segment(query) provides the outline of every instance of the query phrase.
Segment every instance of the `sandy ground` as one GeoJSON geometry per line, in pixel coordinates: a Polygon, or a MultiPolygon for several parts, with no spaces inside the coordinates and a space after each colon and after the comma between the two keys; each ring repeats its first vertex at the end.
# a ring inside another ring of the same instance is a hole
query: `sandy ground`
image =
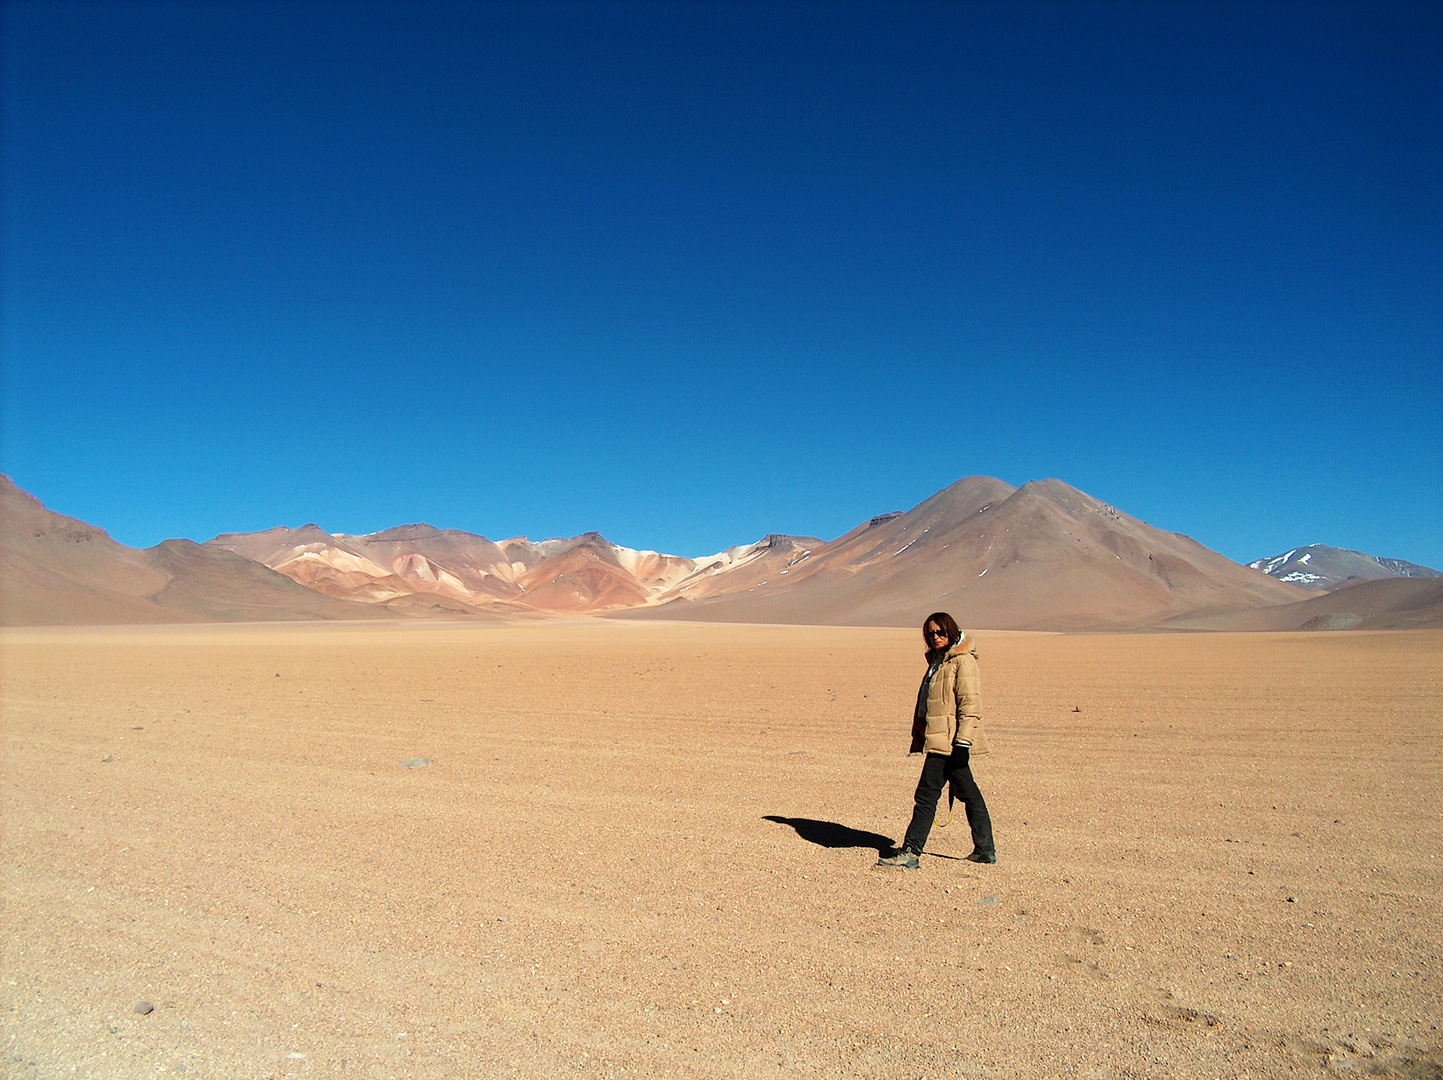
{"type": "Polygon", "coordinates": [[[6,631],[3,635],[3,1075],[9,1077],[521,1077],[584,1076],[1173,1077],[1442,1075],[1443,632],[1073,636],[979,633],[987,723],[995,752],[975,769],[996,821],[1000,864],[974,866],[965,821],[934,832],[919,872],[875,870],[877,847],[903,831],[920,760],[904,755],[921,654],[916,631],[585,623],[506,627],[309,625],[6,631]]]}

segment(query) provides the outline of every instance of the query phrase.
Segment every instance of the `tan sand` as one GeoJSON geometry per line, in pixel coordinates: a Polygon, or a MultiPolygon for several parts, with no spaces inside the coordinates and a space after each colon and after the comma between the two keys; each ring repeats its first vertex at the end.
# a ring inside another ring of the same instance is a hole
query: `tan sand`
{"type": "Polygon", "coordinates": [[[542,1077],[557,1076],[1200,1077],[1440,1074],[1443,811],[1443,632],[1093,636],[980,633],[986,713],[995,753],[976,768],[996,821],[1001,863],[973,866],[965,822],[934,833],[920,872],[875,870],[876,843],[901,836],[919,763],[903,754],[920,659],[916,631],[586,622],[499,627],[432,624],[17,630],[4,632],[3,1074],[10,1077],[542,1077]]]}

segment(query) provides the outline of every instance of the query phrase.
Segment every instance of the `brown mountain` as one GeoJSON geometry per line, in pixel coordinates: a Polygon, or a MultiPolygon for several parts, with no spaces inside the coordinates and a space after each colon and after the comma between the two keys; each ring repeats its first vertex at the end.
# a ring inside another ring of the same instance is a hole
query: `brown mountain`
{"type": "Polygon", "coordinates": [[[8,477],[0,477],[0,623],[7,625],[92,624],[365,618],[391,614],[320,595],[246,557],[182,540],[170,540],[147,550],[132,549],[115,541],[102,529],[46,509],[37,499],[15,486],[8,477]]]}
{"type": "Polygon", "coordinates": [[[677,598],[635,616],[732,621],[911,626],[934,609],[947,609],[969,627],[1069,630],[1141,628],[1184,613],[1237,611],[1293,602],[1305,593],[1233,562],[1182,535],[1155,529],[1057,480],[1034,481],[1016,489],[993,478],[971,477],[952,485],[907,512],[877,516],[780,573],[740,591],[719,582],[707,596],[677,598]]]}

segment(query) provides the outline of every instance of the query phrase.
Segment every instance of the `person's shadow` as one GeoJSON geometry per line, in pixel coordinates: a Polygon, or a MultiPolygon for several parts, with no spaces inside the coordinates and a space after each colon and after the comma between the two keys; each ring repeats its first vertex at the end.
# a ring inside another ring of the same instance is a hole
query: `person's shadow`
{"type": "Polygon", "coordinates": [[[894,850],[895,846],[890,838],[876,833],[859,830],[838,823],[802,818],[789,818],[777,815],[765,815],[763,819],[792,827],[800,838],[812,844],[831,849],[852,848],[871,848],[879,853],[894,850]]]}

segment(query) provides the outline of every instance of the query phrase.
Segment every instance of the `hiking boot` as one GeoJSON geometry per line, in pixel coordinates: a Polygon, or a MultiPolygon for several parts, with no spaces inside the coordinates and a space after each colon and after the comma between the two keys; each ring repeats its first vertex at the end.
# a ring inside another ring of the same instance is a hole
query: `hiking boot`
{"type": "Polygon", "coordinates": [[[918,869],[920,866],[918,854],[911,852],[904,848],[892,855],[880,857],[876,865],[880,867],[902,869],[918,869]]]}
{"type": "Polygon", "coordinates": [[[983,852],[975,850],[965,857],[969,861],[976,863],[987,864],[994,864],[998,861],[994,852],[983,852]]]}

